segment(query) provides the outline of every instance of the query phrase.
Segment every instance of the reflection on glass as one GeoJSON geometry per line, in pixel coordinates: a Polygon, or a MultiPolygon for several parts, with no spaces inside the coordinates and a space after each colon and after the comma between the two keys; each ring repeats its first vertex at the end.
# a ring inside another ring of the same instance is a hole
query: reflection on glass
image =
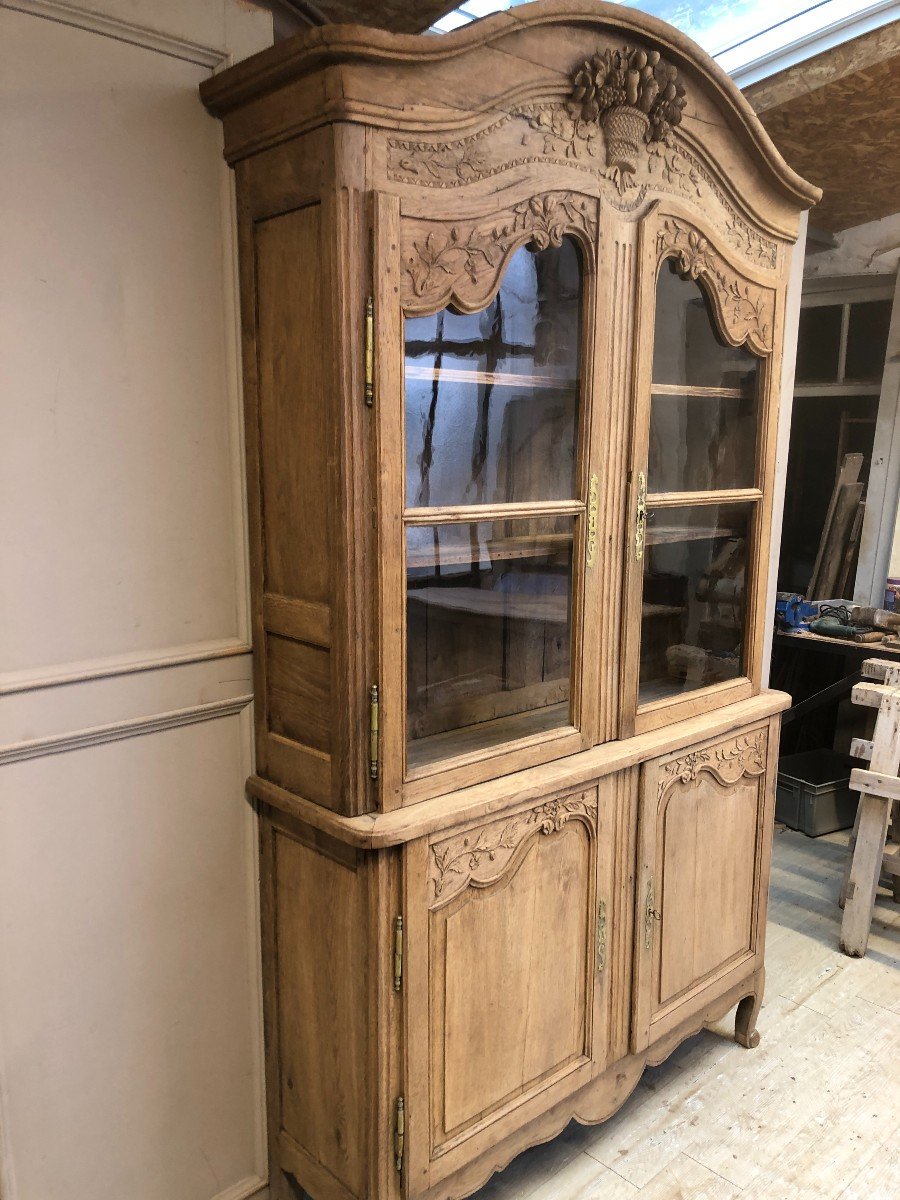
{"type": "Polygon", "coordinates": [[[669,258],[660,269],[657,287],[652,380],[655,384],[739,389],[748,394],[754,394],[756,387],[757,360],[747,349],[730,347],[719,338],[706,294],[698,283],[680,278],[673,260],[669,258]]]}
{"type": "Polygon", "coordinates": [[[415,768],[439,759],[570,724],[570,696],[573,518],[562,517],[409,527],[407,531],[407,722],[409,767],[415,768]]]}
{"type": "Polygon", "coordinates": [[[495,299],[480,313],[465,315],[446,309],[434,315],[405,320],[406,507],[516,502],[574,497],[582,277],[579,252],[573,240],[564,238],[560,246],[539,251],[522,247],[510,260],[495,299]]]}
{"type": "Polygon", "coordinates": [[[755,459],[757,424],[756,397],[686,396],[664,394],[652,396],[651,409],[648,472],[648,487],[651,492],[693,491],[753,487],[755,483],[755,459]]]}
{"type": "Polygon", "coordinates": [[[648,514],[644,566],[640,655],[639,703],[643,704],[707,686],[742,675],[745,632],[745,572],[751,507],[746,505],[699,505],[651,510],[648,514]]]}
{"type": "Polygon", "coordinates": [[[809,306],[801,308],[798,331],[798,343],[796,367],[796,383],[800,384],[837,381],[838,375],[843,309],[841,305],[809,306]]]}
{"type": "Polygon", "coordinates": [[[884,369],[892,306],[892,300],[876,300],[851,304],[849,316],[844,379],[848,381],[863,382],[880,380],[884,369]]]}

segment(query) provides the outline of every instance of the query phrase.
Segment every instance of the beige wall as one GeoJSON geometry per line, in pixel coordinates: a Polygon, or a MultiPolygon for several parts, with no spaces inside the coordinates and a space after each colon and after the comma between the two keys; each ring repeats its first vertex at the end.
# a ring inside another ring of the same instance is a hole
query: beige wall
{"type": "Polygon", "coordinates": [[[251,764],[250,692],[231,182],[221,157],[221,131],[197,101],[196,85],[218,65],[253,52],[271,41],[271,17],[242,0],[0,0],[0,510],[0,1192],[4,1200],[231,1200],[262,1193],[265,1186],[254,818],[241,786],[251,764]]]}

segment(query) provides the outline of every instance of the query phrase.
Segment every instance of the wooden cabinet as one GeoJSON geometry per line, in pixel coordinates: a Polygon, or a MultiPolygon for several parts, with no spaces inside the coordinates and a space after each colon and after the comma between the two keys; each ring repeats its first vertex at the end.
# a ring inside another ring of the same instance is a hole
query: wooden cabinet
{"type": "Polygon", "coordinates": [[[577,1119],[600,1122],[624,1101],[645,1066],[735,1005],[737,1039],[752,1046],[761,991],[778,715],[787,697],[760,689],[786,278],[801,212],[818,194],[786,166],[739,94],[704,54],[669,26],[622,6],[545,2],[491,17],[445,37],[410,38],[337,25],[279,45],[203,84],[203,102],[224,122],[226,158],[236,169],[255,664],[256,772],[247,786],[260,805],[268,1100],[273,1196],[286,1200],[301,1186],[317,1200],[463,1197],[522,1149],[577,1119]]]}

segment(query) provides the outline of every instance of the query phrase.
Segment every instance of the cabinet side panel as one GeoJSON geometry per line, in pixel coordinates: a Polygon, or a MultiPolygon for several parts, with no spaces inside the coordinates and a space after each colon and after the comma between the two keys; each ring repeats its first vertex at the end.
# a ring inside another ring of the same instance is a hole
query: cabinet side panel
{"type": "Polygon", "coordinates": [[[321,205],[314,204],[257,223],[255,232],[258,287],[258,353],[264,544],[264,585],[266,592],[329,605],[331,595],[328,550],[329,517],[322,329],[325,300],[323,284],[321,205]]]}
{"type": "Polygon", "coordinates": [[[333,462],[329,453],[331,417],[327,402],[326,281],[323,209],[317,202],[254,223],[257,298],[257,367],[262,546],[263,604],[267,773],[276,781],[321,803],[331,805],[331,685],[332,571],[331,554],[333,462]]]}
{"type": "Polygon", "coordinates": [[[278,1079],[273,1084],[282,1116],[278,1139],[302,1150],[289,1161],[309,1159],[354,1197],[363,1194],[367,1158],[365,1104],[367,977],[365,881],[354,852],[335,846],[335,858],[276,829],[274,840],[274,961],[268,965],[274,976],[277,999],[278,1079]]]}

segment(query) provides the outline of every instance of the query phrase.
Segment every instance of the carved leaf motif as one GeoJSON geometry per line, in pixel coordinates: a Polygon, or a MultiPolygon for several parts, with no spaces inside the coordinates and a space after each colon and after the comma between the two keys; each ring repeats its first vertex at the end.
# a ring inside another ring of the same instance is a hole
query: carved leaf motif
{"type": "Polygon", "coordinates": [[[774,303],[771,291],[738,278],[715,252],[705,237],[685,222],[671,217],[665,220],[657,233],[657,250],[659,258],[674,256],[681,276],[691,279],[705,278],[715,292],[727,333],[737,345],[748,341],[760,352],[769,352],[772,347],[772,315],[774,303]]]}
{"type": "Polygon", "coordinates": [[[495,284],[497,274],[507,256],[516,246],[531,243],[539,249],[560,245],[563,237],[569,230],[581,230],[596,237],[596,203],[573,193],[552,193],[534,197],[517,205],[499,222],[495,219],[489,224],[455,225],[441,234],[431,230],[424,236],[412,234],[408,246],[404,240],[403,300],[406,306],[432,307],[464,293],[468,301],[474,304],[480,291],[489,296],[495,284]]]}
{"type": "Polygon", "coordinates": [[[729,741],[708,749],[692,751],[666,764],[660,774],[658,782],[657,797],[660,803],[672,785],[677,782],[686,783],[692,782],[704,771],[709,772],[723,784],[734,784],[744,775],[759,776],[765,772],[765,730],[759,729],[750,734],[740,735],[729,741]]]}
{"type": "Polygon", "coordinates": [[[503,824],[493,824],[479,830],[452,837],[432,847],[429,875],[433,890],[433,899],[443,904],[468,885],[485,886],[499,879],[512,861],[516,851],[526,838],[538,833],[548,836],[560,831],[566,822],[576,818],[586,822],[592,830],[596,828],[596,793],[586,793],[549,800],[516,815],[503,824]]]}

